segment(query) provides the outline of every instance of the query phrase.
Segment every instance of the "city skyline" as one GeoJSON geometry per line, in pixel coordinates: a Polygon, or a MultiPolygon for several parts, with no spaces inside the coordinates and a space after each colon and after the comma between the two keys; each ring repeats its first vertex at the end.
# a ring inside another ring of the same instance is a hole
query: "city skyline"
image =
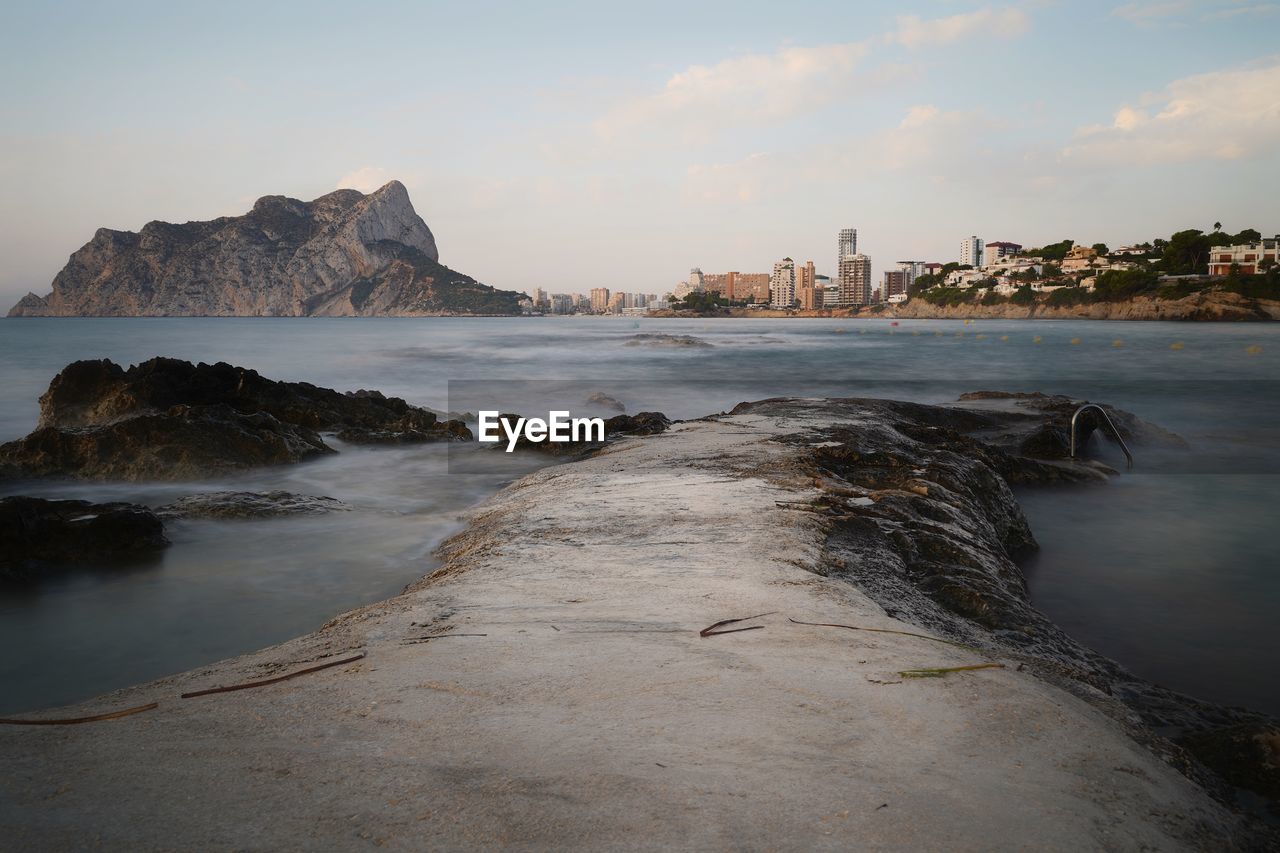
{"type": "Polygon", "coordinates": [[[244,213],[263,194],[310,199],[341,186],[368,191],[393,178],[402,179],[439,242],[443,262],[497,287],[523,291],[539,286],[583,293],[600,283],[591,272],[627,258],[615,290],[654,291],[685,267],[768,271],[783,254],[829,264],[831,226],[856,221],[881,272],[899,258],[949,259],[961,234],[981,234],[1037,245],[1066,238],[1122,244],[1222,221],[1231,229],[1280,230],[1271,202],[1280,192],[1280,60],[1272,41],[1278,4],[1218,2],[996,4],[935,2],[890,8],[864,4],[802,3],[787,7],[714,3],[599,12],[581,4],[428,9],[391,3],[379,16],[361,16],[340,5],[230,4],[211,18],[177,7],[67,3],[8,9],[2,34],[0,107],[6,116],[0,159],[7,192],[0,199],[0,298],[11,303],[27,291],[45,292],[54,275],[99,227],[136,231],[149,220],[188,221],[244,213]],[[422,50],[421,32],[449,33],[422,50]]]}

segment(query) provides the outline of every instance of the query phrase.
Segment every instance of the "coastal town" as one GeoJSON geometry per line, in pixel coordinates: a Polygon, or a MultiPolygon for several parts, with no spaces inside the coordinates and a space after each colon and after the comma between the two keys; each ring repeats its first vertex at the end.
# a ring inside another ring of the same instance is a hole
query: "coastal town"
{"type": "MultiPolygon", "coordinates": [[[[960,241],[957,259],[948,261],[899,260],[875,278],[871,258],[858,250],[858,231],[851,227],[838,231],[833,276],[818,272],[814,259],[801,263],[788,256],[774,263],[771,273],[732,271],[708,273],[697,267],[665,294],[616,292],[605,287],[593,288],[587,294],[551,293],[539,287],[519,302],[523,314],[643,315],[680,309],[739,308],[749,310],[824,315],[880,309],[916,300],[941,306],[1019,304],[1030,304],[1039,298],[1051,305],[1069,305],[1097,298],[1114,301],[1148,292],[1161,298],[1179,298],[1213,286],[1240,287],[1242,280],[1265,276],[1277,267],[1280,235],[1264,239],[1254,228],[1226,235],[1217,222],[1212,233],[1190,230],[1147,242],[1111,248],[1104,243],[1078,244],[1069,239],[1037,248],[971,235],[960,241]]],[[[1251,295],[1272,296],[1268,291],[1251,295]]]]}

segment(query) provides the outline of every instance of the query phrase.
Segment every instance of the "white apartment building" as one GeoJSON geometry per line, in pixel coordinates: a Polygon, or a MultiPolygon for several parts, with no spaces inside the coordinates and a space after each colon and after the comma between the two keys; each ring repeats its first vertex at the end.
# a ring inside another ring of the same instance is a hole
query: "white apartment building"
{"type": "Polygon", "coordinates": [[[791,308],[796,300],[796,277],[794,261],[789,257],[775,263],[770,281],[771,308],[791,308]]]}
{"type": "Polygon", "coordinates": [[[962,241],[960,256],[960,263],[963,265],[969,265],[976,268],[983,264],[984,254],[984,244],[982,238],[975,236],[971,236],[962,241]]]}
{"type": "Polygon", "coordinates": [[[1237,264],[1242,274],[1249,275],[1259,273],[1267,260],[1271,262],[1268,266],[1280,263],[1280,234],[1275,237],[1263,239],[1259,241],[1235,246],[1217,246],[1210,250],[1209,275],[1228,275],[1232,264],[1237,264]]]}
{"type": "Polygon", "coordinates": [[[1009,256],[1017,255],[1023,248],[1020,244],[1002,241],[994,241],[985,244],[983,251],[983,265],[992,265],[1009,256]]]}
{"type": "Polygon", "coordinates": [[[853,228],[846,228],[838,232],[838,246],[837,259],[846,257],[850,257],[857,254],[857,230],[853,228]]]}

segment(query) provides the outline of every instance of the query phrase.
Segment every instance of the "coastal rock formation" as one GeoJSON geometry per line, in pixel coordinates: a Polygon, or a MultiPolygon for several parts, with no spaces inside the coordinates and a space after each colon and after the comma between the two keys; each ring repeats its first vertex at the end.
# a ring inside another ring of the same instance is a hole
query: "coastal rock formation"
{"type": "Polygon", "coordinates": [[[687,335],[677,335],[662,333],[640,333],[633,336],[626,341],[625,346],[661,347],[686,349],[693,348],[710,348],[714,345],[699,338],[687,335]]]}
{"type": "Polygon", "coordinates": [[[1251,298],[1224,291],[1197,292],[1179,299],[1160,299],[1144,296],[1118,302],[1100,302],[1071,306],[1054,306],[1038,303],[1028,306],[1006,303],[988,306],[968,303],[955,306],[934,305],[922,299],[913,299],[906,303],[890,307],[874,316],[914,319],[1052,319],[1260,321],[1280,319],[1280,301],[1251,298]]]}
{"type": "Polygon", "coordinates": [[[96,504],[81,500],[47,500],[39,498],[15,496],[0,499],[0,582],[19,582],[32,580],[51,569],[89,562],[116,561],[126,558],[153,554],[168,545],[161,520],[147,507],[124,503],[96,504]]]}
{"type": "Polygon", "coordinates": [[[155,358],[125,370],[107,359],[74,362],[57,375],[42,398],[38,428],[25,438],[0,446],[0,474],[15,476],[65,475],[106,479],[186,479],[258,466],[293,463],[334,452],[318,433],[335,431],[343,441],[373,443],[466,440],[472,435],[460,421],[439,421],[436,414],[372,390],[343,393],[300,382],[279,382],[264,378],[255,371],[226,364],[195,364],[177,359],[155,358]]]}
{"type": "Polygon", "coordinates": [[[282,196],[263,196],[246,215],[180,224],[152,221],[136,233],[99,228],[92,240],[76,252],[54,280],[52,292],[44,298],[30,293],[9,311],[9,316],[416,316],[448,314],[517,314],[519,293],[497,290],[440,264],[435,239],[425,222],[416,214],[404,185],[394,180],[371,194],[341,189],[307,203],[282,196]]]}
{"type": "Polygon", "coordinates": [[[155,514],[163,519],[251,519],[306,515],[319,515],[351,509],[348,505],[332,497],[303,495],[282,491],[273,491],[264,493],[240,491],[221,491],[189,495],[156,509],[155,514]]]}
{"type": "MultiPolygon", "coordinates": [[[[158,702],[160,707],[102,730],[82,725],[51,733],[0,726],[0,749],[20,772],[0,775],[0,819],[11,847],[74,847],[91,825],[105,848],[152,849],[189,837],[227,848],[292,846],[417,848],[899,850],[972,849],[1275,850],[1275,837],[1228,806],[1232,791],[1162,732],[1222,730],[1249,716],[1154,689],[1072,642],[1031,608],[1010,553],[1028,545],[1028,531],[999,468],[1092,478],[1097,471],[1077,462],[1025,460],[972,437],[1030,423],[1031,413],[783,398],[615,442],[603,453],[529,473],[474,510],[467,528],[439,548],[439,568],[400,595],[344,614],[309,636],[47,714],[77,716],[158,702]],[[285,684],[177,703],[173,696],[348,661],[285,684]],[[735,632],[708,636],[702,629],[731,618],[735,632]]],[[[1269,755],[1268,744],[1233,729],[1219,755],[1269,755]]]]}

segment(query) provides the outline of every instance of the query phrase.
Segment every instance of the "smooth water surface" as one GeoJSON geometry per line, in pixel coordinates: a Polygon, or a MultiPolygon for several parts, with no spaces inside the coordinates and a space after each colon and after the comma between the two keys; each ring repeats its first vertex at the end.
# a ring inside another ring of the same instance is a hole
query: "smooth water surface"
{"type": "MultiPolygon", "coordinates": [[[[1029,492],[1020,495],[1043,551],[1025,567],[1035,602],[1074,635],[1150,679],[1208,698],[1280,712],[1280,688],[1262,676],[1280,665],[1280,547],[1270,527],[1280,490],[1280,398],[1272,382],[1280,365],[1280,328],[1275,325],[1025,321],[754,320],[657,320],[622,318],[176,319],[20,319],[0,321],[0,441],[22,436],[36,424],[39,396],[57,371],[74,359],[107,357],[125,365],[157,355],[241,364],[276,379],[303,380],[342,390],[373,388],[442,410],[449,409],[449,380],[584,380],[636,411],[651,409],[682,419],[727,409],[742,401],[778,395],[881,396],[940,403],[979,387],[1068,393],[1113,403],[1186,436],[1193,448],[1185,453],[1137,451],[1139,468],[1103,487],[1029,492]],[[632,346],[634,334],[657,332],[696,336],[711,347],[632,346]]],[[[460,512],[539,460],[495,468],[446,466],[446,447],[360,448],[339,446],[339,456],[198,484],[5,483],[3,492],[157,504],[204,489],[279,489],[338,497],[355,509],[318,518],[181,522],[169,526],[173,546],[152,564],[70,574],[24,590],[0,593],[0,714],[59,704],[278,642],[316,628],[344,610],[393,594],[431,568],[431,551],[459,525],[460,512]]],[[[1113,448],[1095,450],[1116,461],[1113,448]]]]}

